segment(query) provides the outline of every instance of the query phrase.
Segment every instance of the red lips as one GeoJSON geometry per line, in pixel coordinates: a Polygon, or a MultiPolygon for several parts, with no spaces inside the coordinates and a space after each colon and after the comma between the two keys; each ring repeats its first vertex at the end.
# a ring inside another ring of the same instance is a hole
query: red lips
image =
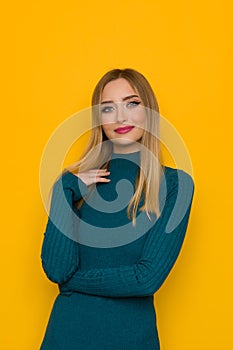
{"type": "Polygon", "coordinates": [[[120,134],[124,134],[129,132],[135,127],[133,126],[124,126],[126,127],[121,127],[114,130],[116,133],[120,134]]]}

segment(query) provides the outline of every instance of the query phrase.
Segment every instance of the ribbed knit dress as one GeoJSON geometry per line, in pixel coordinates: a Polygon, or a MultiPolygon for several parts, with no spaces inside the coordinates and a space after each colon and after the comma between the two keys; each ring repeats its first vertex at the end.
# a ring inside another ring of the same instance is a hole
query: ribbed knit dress
{"type": "MultiPolygon", "coordinates": [[[[156,313],[154,305],[154,293],[160,288],[176,261],[183,243],[189,219],[194,190],[193,178],[183,170],[164,166],[159,195],[161,214],[158,218],[153,214],[149,219],[145,212],[138,210],[135,227],[128,218],[126,210],[135,188],[135,184],[140,162],[140,151],[128,154],[112,154],[109,165],[111,182],[107,183],[99,183],[91,190],[76,176],[68,171],[61,176],[54,184],[49,216],[44,235],[41,256],[43,268],[48,278],[59,285],[59,293],[55,300],[40,349],[41,350],[160,350],[156,313]],[[85,197],[81,209],[77,209],[77,201],[85,197]]],[[[139,208],[144,202],[142,196],[139,208]]]]}

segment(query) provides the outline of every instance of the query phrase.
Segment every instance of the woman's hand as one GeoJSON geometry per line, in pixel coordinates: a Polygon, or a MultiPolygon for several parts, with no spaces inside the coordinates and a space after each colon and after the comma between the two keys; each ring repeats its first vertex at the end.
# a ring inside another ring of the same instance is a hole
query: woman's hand
{"type": "Polygon", "coordinates": [[[110,181],[110,179],[104,178],[110,174],[110,172],[106,170],[108,169],[94,169],[84,172],[80,172],[74,175],[78,177],[88,186],[92,185],[92,184],[100,182],[105,183],[111,182],[110,181]]]}

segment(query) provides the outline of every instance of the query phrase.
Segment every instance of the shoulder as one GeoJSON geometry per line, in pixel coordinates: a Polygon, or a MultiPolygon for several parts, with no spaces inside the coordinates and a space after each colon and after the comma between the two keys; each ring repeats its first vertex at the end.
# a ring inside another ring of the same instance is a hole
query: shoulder
{"type": "Polygon", "coordinates": [[[68,194],[72,193],[74,202],[79,200],[87,194],[88,194],[88,188],[84,182],[77,176],[69,170],[65,170],[59,177],[54,184],[53,189],[54,192],[58,194],[64,193],[68,195],[68,194]]]}
{"type": "Polygon", "coordinates": [[[166,184],[168,191],[173,189],[174,188],[183,188],[192,192],[194,191],[194,182],[193,178],[190,174],[185,171],[181,169],[169,167],[167,166],[163,166],[163,171],[162,178],[164,178],[166,182],[166,184]]]}
{"type": "Polygon", "coordinates": [[[84,185],[79,177],[78,177],[73,173],[70,171],[65,169],[59,176],[56,180],[53,186],[54,190],[60,188],[60,190],[71,190],[75,191],[79,186],[84,187],[84,185]]]}
{"type": "Polygon", "coordinates": [[[55,181],[53,185],[54,187],[58,187],[62,185],[63,188],[67,188],[75,182],[77,181],[76,176],[71,172],[67,170],[66,170],[59,174],[59,175],[55,181]]]}
{"type": "Polygon", "coordinates": [[[173,168],[164,166],[163,171],[163,179],[161,180],[161,184],[159,192],[160,196],[159,195],[160,200],[161,208],[164,208],[164,216],[167,213],[171,214],[171,218],[166,232],[170,232],[174,229],[171,228],[178,225],[178,224],[184,216],[184,213],[187,213],[186,218],[187,219],[190,211],[193,199],[194,191],[194,181],[191,175],[181,169],[173,168]]]}

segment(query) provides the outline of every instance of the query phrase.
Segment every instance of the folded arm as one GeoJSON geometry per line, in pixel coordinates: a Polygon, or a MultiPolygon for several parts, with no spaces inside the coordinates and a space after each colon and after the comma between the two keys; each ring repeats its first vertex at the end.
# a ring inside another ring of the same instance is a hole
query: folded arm
{"type": "Polygon", "coordinates": [[[179,177],[175,175],[176,172],[169,176],[167,180],[168,188],[166,199],[161,215],[150,230],[140,258],[135,264],[128,266],[122,266],[114,268],[92,269],[82,272],[77,269],[71,278],[65,283],[59,285],[61,293],[69,291],[76,291],[95,295],[111,297],[127,297],[153,295],[160,287],[168,275],[178,257],[186,233],[191,207],[194,190],[194,184],[191,176],[179,169],[179,177]],[[173,228],[167,231],[168,226],[173,228]],[[178,195],[179,191],[179,201],[177,204],[178,195]],[[175,222],[179,216],[181,219],[175,222]],[[171,224],[171,218],[175,224],[171,224]]]}

